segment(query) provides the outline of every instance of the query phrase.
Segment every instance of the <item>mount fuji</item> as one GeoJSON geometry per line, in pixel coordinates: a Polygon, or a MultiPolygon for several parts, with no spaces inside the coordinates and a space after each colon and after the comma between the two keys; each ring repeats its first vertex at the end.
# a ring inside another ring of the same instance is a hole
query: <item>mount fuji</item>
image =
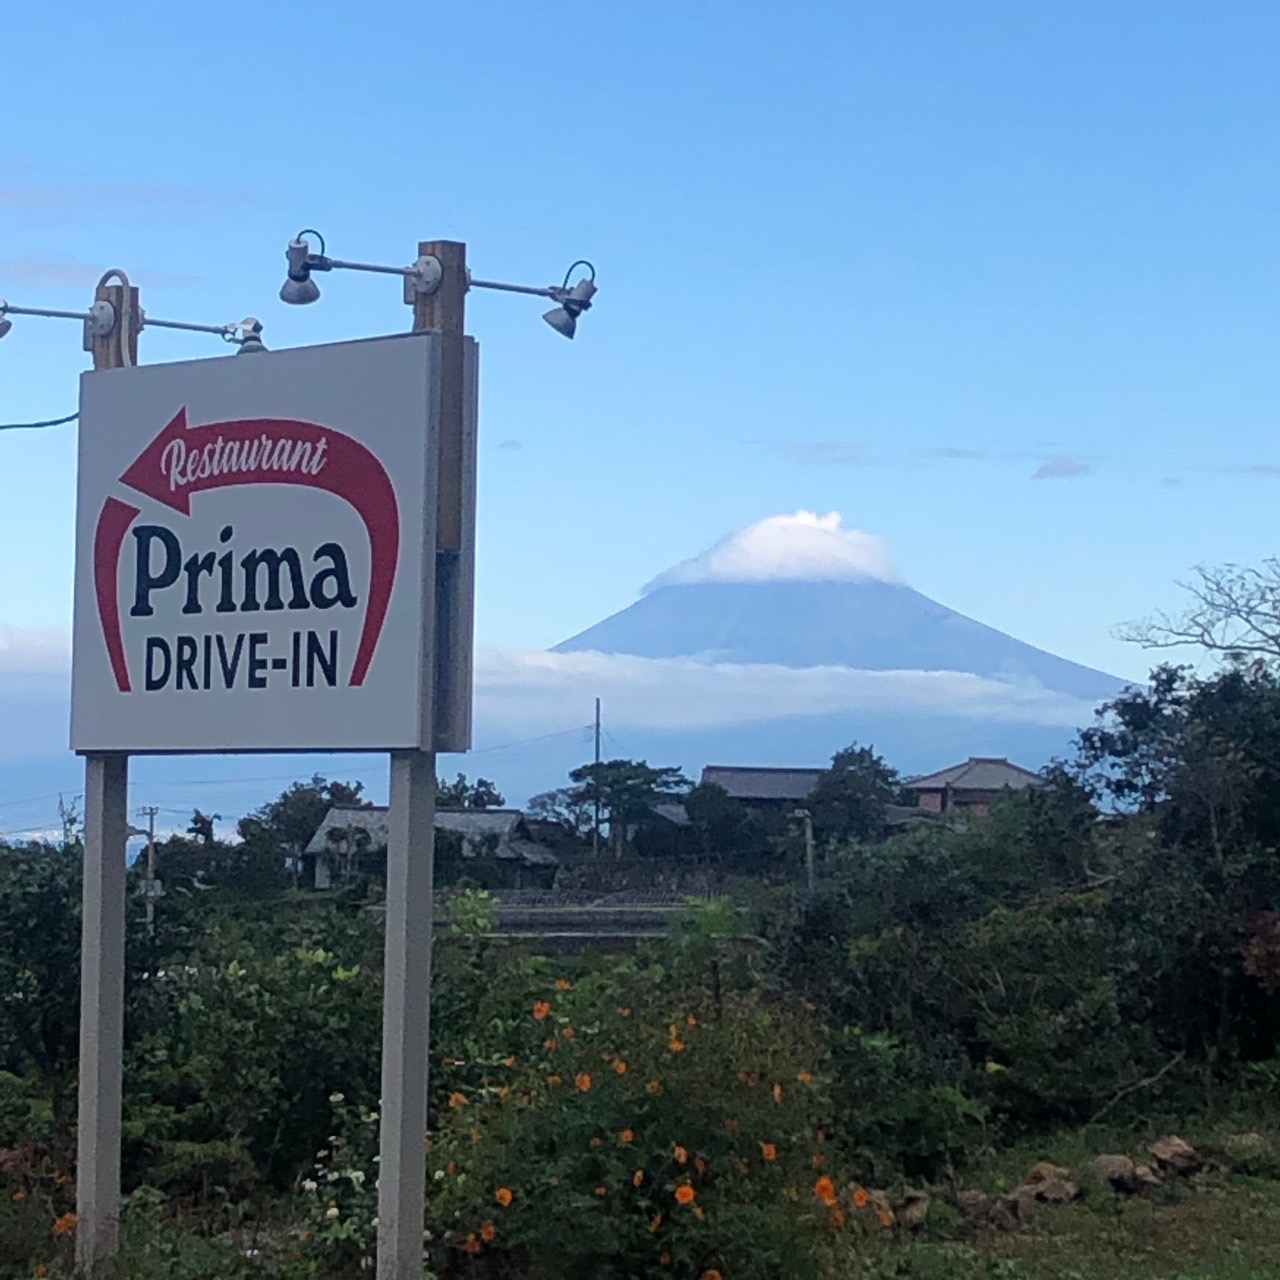
{"type": "MultiPolygon", "coordinates": [[[[1068,751],[1073,735],[1127,682],[1031,646],[933,601],[903,581],[878,537],[843,527],[840,516],[800,512],[763,519],[655,578],[631,605],[546,651],[480,647],[475,658],[475,752],[441,760],[441,773],[491,777],[513,805],[565,783],[568,771],[591,758],[589,722],[596,697],[603,703],[604,754],[678,766],[695,778],[705,764],[821,766],[850,741],[872,746],[903,774],[929,772],[977,755],[1004,756],[1033,769],[1068,751]]],[[[21,632],[0,627],[0,835],[55,825],[57,792],[75,796],[83,785],[81,764],[65,749],[69,645],[63,632],[21,632]]],[[[366,780],[371,800],[385,796],[385,756],[282,758],[139,758],[130,772],[139,801],[158,802],[178,821],[196,805],[231,818],[257,807],[290,780],[314,773],[366,780]]]]}

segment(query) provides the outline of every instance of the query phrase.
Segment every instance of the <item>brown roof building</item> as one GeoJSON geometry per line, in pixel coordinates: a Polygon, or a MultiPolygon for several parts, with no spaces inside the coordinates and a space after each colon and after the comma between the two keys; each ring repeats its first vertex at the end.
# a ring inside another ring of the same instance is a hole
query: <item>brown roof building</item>
{"type": "Polygon", "coordinates": [[[977,757],[938,772],[911,779],[904,784],[904,789],[914,794],[921,810],[937,814],[961,812],[976,817],[987,817],[992,802],[1004,790],[1022,791],[1043,784],[1040,774],[1010,763],[1006,758],[977,757]]]}

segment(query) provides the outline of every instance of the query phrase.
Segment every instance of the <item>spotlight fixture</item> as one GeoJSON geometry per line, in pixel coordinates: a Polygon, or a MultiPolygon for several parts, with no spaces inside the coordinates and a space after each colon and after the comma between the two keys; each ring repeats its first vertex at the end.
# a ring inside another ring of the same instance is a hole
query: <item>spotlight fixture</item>
{"type": "Polygon", "coordinates": [[[312,272],[325,272],[342,269],[403,276],[409,289],[424,294],[433,294],[439,286],[443,273],[439,260],[429,255],[422,255],[409,267],[392,267],[330,258],[326,253],[324,237],[318,232],[308,229],[298,233],[286,246],[287,276],[278,296],[289,305],[306,305],[318,300],[320,296],[319,286],[312,277],[312,272]],[[320,252],[312,253],[307,236],[314,236],[319,242],[320,252]]]}
{"type": "MultiPolygon", "coordinates": [[[[307,305],[319,299],[321,293],[312,273],[344,269],[402,276],[406,285],[406,301],[412,302],[413,292],[430,296],[438,290],[443,273],[440,261],[432,255],[422,255],[409,267],[395,267],[341,260],[327,256],[324,237],[315,230],[305,229],[289,241],[286,248],[287,276],[278,296],[289,305],[307,305]],[[313,252],[308,237],[315,237],[320,251],[313,252]]],[[[579,316],[591,307],[596,290],[594,266],[584,259],[570,265],[560,286],[539,287],[476,279],[467,272],[467,286],[548,298],[558,304],[543,317],[550,326],[565,337],[574,338],[579,316]],[[570,288],[569,282],[575,267],[586,267],[589,273],[570,288]]]]}

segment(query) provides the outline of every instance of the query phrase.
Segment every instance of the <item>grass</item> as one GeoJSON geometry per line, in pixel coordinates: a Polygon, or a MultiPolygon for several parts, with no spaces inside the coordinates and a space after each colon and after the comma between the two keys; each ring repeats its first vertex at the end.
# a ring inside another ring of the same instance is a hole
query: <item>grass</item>
{"type": "Polygon", "coordinates": [[[1280,1152],[1280,1136],[1273,1125],[1254,1123],[1186,1128],[1182,1135],[1210,1157],[1209,1166],[1191,1185],[1178,1181],[1142,1197],[1124,1198],[1091,1181],[1086,1172],[1092,1157],[1105,1151],[1140,1155],[1157,1134],[1089,1133],[1068,1135],[1059,1141],[1003,1151],[965,1182],[994,1192],[1014,1188],[1035,1161],[1045,1158],[1075,1171],[1087,1197],[1071,1206],[1039,1206],[1030,1220],[1012,1232],[976,1231],[945,1210],[933,1216],[917,1240],[882,1244],[880,1253],[852,1265],[842,1280],[886,1280],[890,1277],[918,1280],[1276,1280],[1280,1275],[1280,1161],[1266,1161],[1260,1171],[1244,1174],[1213,1163],[1212,1152],[1222,1149],[1227,1133],[1262,1132],[1280,1152]]]}

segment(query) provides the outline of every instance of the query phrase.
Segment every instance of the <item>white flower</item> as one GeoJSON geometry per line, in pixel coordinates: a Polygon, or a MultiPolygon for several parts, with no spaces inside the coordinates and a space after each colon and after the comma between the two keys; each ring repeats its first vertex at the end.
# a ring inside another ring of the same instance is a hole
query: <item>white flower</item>
{"type": "Polygon", "coordinates": [[[302,1189],[309,1194],[318,1191],[318,1184],[313,1180],[307,1179],[302,1182],[302,1189]]]}
{"type": "Polygon", "coordinates": [[[358,1187],[362,1186],[366,1179],[365,1173],[361,1170],[352,1170],[349,1174],[349,1178],[354,1185],[358,1187]]]}
{"type": "Polygon", "coordinates": [[[433,1176],[436,1182],[443,1181],[446,1176],[444,1169],[436,1169],[433,1176]]]}
{"type": "Polygon", "coordinates": [[[335,1092],[329,1095],[329,1099],[330,1103],[338,1104],[345,1100],[344,1094],[340,1092],[335,1092]]]}
{"type": "Polygon", "coordinates": [[[334,1220],[340,1217],[340,1212],[336,1205],[331,1205],[326,1211],[325,1217],[330,1220],[334,1220]]]}

